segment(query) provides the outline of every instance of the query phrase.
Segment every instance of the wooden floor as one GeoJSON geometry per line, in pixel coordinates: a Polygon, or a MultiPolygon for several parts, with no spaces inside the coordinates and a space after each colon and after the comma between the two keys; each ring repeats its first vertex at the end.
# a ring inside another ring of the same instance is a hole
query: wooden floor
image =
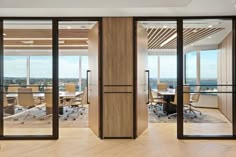
{"type": "MultiPolygon", "coordinates": [[[[150,123],[148,128],[140,137],[135,140],[101,140],[94,135],[88,128],[60,128],[60,139],[55,141],[0,141],[0,157],[74,157],[144,157],[186,157],[236,157],[236,141],[232,140],[178,140],[176,137],[176,123],[150,123]]],[[[185,124],[185,133],[192,134],[215,134],[220,133],[231,134],[231,123],[217,123],[213,124],[209,123],[193,123],[189,124],[185,124]]],[[[202,109],[202,111],[212,114],[222,116],[221,118],[225,120],[224,118],[218,110],[212,110],[202,109]]],[[[19,133],[23,130],[19,128],[20,129],[8,130],[12,133],[19,133]]],[[[32,132],[32,128],[24,128],[24,132],[32,132]]],[[[47,132],[46,128],[37,131],[42,132],[47,132]]]]}
{"type": "Polygon", "coordinates": [[[232,123],[217,109],[205,109],[201,108],[197,110],[199,110],[204,114],[210,115],[214,117],[216,117],[221,120],[225,122],[223,123],[184,123],[184,134],[187,135],[232,135],[232,123]]]}
{"type": "Polygon", "coordinates": [[[60,139],[56,141],[0,141],[0,156],[3,157],[70,157],[144,157],[158,157],[156,156],[165,157],[209,157],[236,157],[236,141],[222,140],[176,140],[176,124],[165,123],[167,124],[150,124],[149,127],[142,136],[135,140],[100,140],[88,129],[80,129],[82,128],[74,129],[61,129],[60,134],[60,139]]]}

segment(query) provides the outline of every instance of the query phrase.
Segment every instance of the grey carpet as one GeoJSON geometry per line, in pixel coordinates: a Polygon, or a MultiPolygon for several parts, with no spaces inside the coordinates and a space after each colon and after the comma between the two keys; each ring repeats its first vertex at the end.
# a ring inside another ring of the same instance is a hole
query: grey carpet
{"type": "MultiPolygon", "coordinates": [[[[43,120],[39,117],[44,117],[45,115],[45,108],[41,109],[43,110],[33,109],[35,110],[31,111],[31,115],[36,115],[36,118],[32,117],[34,116],[29,116],[28,118],[24,120],[24,124],[20,123],[22,122],[24,117],[25,117],[25,114],[20,115],[15,118],[12,118],[4,120],[4,126],[7,128],[51,128],[52,126],[52,119],[51,115],[50,117],[43,118],[43,120]],[[19,120],[14,120],[17,119],[19,120]]],[[[88,108],[87,108],[84,110],[82,110],[83,115],[77,114],[71,114],[65,121],[64,117],[72,111],[70,108],[66,107],[64,110],[64,114],[62,118],[61,116],[59,119],[59,127],[62,128],[87,128],[88,126],[88,108]],[[76,117],[76,120],[74,120],[74,117],[76,117]],[[68,112],[65,111],[68,110],[68,112]]],[[[16,113],[21,112],[23,111],[17,111],[16,109],[16,113]]]]}
{"type": "MultiPolygon", "coordinates": [[[[5,120],[4,121],[4,126],[7,128],[51,128],[52,126],[52,117],[45,118],[44,120],[39,120],[39,118],[34,118],[31,116],[27,118],[24,122],[24,124],[21,124],[22,120],[25,115],[17,116],[18,120],[16,121],[12,118],[5,120]]],[[[87,128],[88,126],[88,108],[87,108],[83,111],[83,115],[79,115],[76,120],[72,119],[76,116],[75,114],[71,114],[67,120],[66,120],[62,117],[59,118],[59,124],[60,128],[87,128]]],[[[214,117],[205,113],[204,112],[202,116],[198,115],[198,117],[193,119],[191,119],[191,115],[187,115],[185,119],[185,122],[190,123],[228,123],[216,117],[214,117]]],[[[159,117],[154,113],[152,109],[149,109],[149,123],[176,123],[176,118],[174,117],[170,119],[169,120],[165,114],[160,112],[161,117],[159,117]]],[[[45,109],[40,110],[36,109],[31,112],[32,115],[37,115],[38,117],[46,115],[45,114],[45,109]]],[[[65,107],[64,112],[64,116],[66,116],[69,112],[70,114],[70,109],[65,107]],[[65,110],[69,110],[66,113],[65,110]]],[[[15,112],[19,112],[21,111],[17,111],[15,112]]]]}
{"type": "MultiPolygon", "coordinates": [[[[227,122],[220,119],[216,117],[214,117],[205,113],[202,113],[202,115],[197,114],[197,118],[193,118],[192,120],[191,116],[192,118],[192,114],[188,113],[185,116],[184,122],[189,123],[227,123],[227,122]]],[[[163,113],[161,111],[159,112],[160,116],[159,118],[155,113],[154,113],[152,109],[149,109],[149,123],[176,123],[177,120],[176,117],[172,117],[171,119],[167,119],[169,118],[163,113]]]]}

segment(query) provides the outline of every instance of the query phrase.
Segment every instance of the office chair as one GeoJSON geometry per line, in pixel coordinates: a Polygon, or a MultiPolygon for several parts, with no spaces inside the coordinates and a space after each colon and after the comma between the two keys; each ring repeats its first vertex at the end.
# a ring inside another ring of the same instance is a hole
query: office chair
{"type": "Polygon", "coordinates": [[[41,110],[42,108],[42,106],[37,106],[35,102],[33,97],[32,88],[18,88],[18,99],[17,101],[19,106],[21,106],[25,111],[22,112],[24,113],[28,112],[27,113],[23,119],[23,122],[22,120],[21,124],[24,124],[24,120],[25,120],[30,116],[32,116],[34,119],[36,116],[31,114],[31,112],[33,109],[37,109],[41,110]]]}
{"type": "Polygon", "coordinates": [[[19,85],[17,84],[10,84],[9,83],[7,92],[10,93],[17,93],[18,91],[19,85]]]}
{"type": "Polygon", "coordinates": [[[69,106],[72,110],[68,115],[67,113],[67,117],[68,119],[70,115],[75,114],[77,115],[73,117],[73,120],[76,120],[77,119],[79,115],[83,115],[83,111],[85,111],[85,109],[86,109],[84,105],[87,104],[87,88],[86,86],[83,92],[83,94],[81,94],[70,100],[69,106]]]}
{"type": "Polygon", "coordinates": [[[158,98],[154,99],[152,94],[151,87],[149,87],[149,108],[152,108],[154,113],[159,117],[160,117],[160,115],[158,111],[158,107],[160,111],[161,109],[162,108],[158,105],[166,103],[163,99],[164,98],[158,98]]]}
{"type": "Polygon", "coordinates": [[[9,116],[14,114],[14,104],[11,104],[7,101],[10,99],[14,100],[14,98],[7,98],[6,94],[3,94],[3,105],[4,113],[4,117],[9,116]]]}
{"type": "Polygon", "coordinates": [[[157,90],[160,91],[166,91],[168,87],[168,84],[166,83],[158,83],[157,86],[157,90]]]}
{"type": "MultiPolygon", "coordinates": [[[[188,86],[184,86],[183,89],[183,93],[184,91],[183,96],[183,104],[189,104],[190,102],[190,92],[189,94],[190,90],[190,87],[188,86]]],[[[176,90],[174,100],[175,101],[171,102],[171,104],[176,105],[177,108],[177,88],[176,90]]],[[[170,118],[173,117],[177,116],[177,112],[169,115],[168,114],[168,119],[172,119],[170,118]]],[[[185,110],[184,111],[185,113],[185,110]]]]}
{"type": "Polygon", "coordinates": [[[66,83],[65,86],[65,91],[71,93],[75,93],[76,91],[76,85],[72,83],[66,83]]]}
{"type": "MultiPolygon", "coordinates": [[[[193,113],[195,118],[197,118],[197,116],[196,112],[197,112],[201,115],[202,115],[201,111],[197,110],[193,108],[193,103],[197,103],[199,101],[200,97],[200,93],[193,93],[195,94],[191,94],[190,103],[187,105],[189,106],[185,111],[186,114],[189,110],[189,113],[193,113]]],[[[197,86],[195,92],[200,92],[200,86],[197,86]]]]}
{"type": "MultiPolygon", "coordinates": [[[[53,107],[53,89],[51,88],[46,88],[44,91],[44,95],[45,95],[44,99],[45,101],[44,103],[46,108],[45,113],[45,114],[42,118],[41,116],[41,120],[44,120],[46,118],[52,117],[53,107]]],[[[62,100],[59,96],[58,101],[58,107],[63,109],[63,105],[62,100]]],[[[61,117],[63,117],[64,120],[67,120],[67,118],[68,117],[64,116],[63,112],[61,115],[59,112],[58,116],[61,117]]],[[[50,124],[50,120],[48,123],[50,124]]]]}

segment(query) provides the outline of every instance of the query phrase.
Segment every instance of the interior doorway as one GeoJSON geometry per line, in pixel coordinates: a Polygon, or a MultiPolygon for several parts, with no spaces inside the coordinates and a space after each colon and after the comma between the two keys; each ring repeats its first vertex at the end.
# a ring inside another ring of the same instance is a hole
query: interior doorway
{"type": "Polygon", "coordinates": [[[98,137],[99,135],[99,91],[99,78],[98,80],[99,72],[99,21],[59,21],[59,94],[59,129],[68,128],[90,128],[98,137]]]}
{"type": "Polygon", "coordinates": [[[1,77],[0,81],[1,89],[0,94],[1,103],[0,134],[3,139],[57,139],[59,135],[59,130],[75,128],[75,129],[86,128],[89,132],[90,128],[99,137],[99,116],[99,111],[100,99],[99,94],[100,84],[99,80],[100,72],[100,31],[101,27],[98,19],[83,18],[78,20],[61,19],[53,20],[49,18],[41,19],[28,18],[24,19],[15,19],[3,20],[0,22],[1,38],[1,52],[0,57],[1,77]]]}
{"type": "Polygon", "coordinates": [[[183,119],[178,119],[179,127],[183,124],[183,134],[189,136],[193,135],[202,136],[219,136],[232,135],[232,41],[232,20],[226,20],[216,19],[194,20],[187,19],[182,21],[182,25],[177,26],[177,21],[145,20],[136,22],[136,33],[137,71],[137,113],[137,128],[136,132],[137,136],[141,135],[149,126],[156,128],[168,126],[177,134],[177,118],[181,117],[177,112],[178,107],[182,106],[183,110],[183,119]],[[183,39],[182,43],[183,52],[181,52],[180,45],[177,53],[177,41],[178,35],[182,35],[183,39]],[[177,95],[182,97],[183,105],[178,104],[177,95]],[[183,72],[183,76],[177,76],[178,70],[183,72]],[[181,53],[181,61],[177,59],[180,55],[177,54],[181,53]],[[178,80],[183,85],[178,85],[178,80]],[[180,68],[180,62],[184,64],[180,68]],[[182,93],[178,90],[182,87],[182,93]],[[180,32],[176,29],[181,27],[180,32]]]}

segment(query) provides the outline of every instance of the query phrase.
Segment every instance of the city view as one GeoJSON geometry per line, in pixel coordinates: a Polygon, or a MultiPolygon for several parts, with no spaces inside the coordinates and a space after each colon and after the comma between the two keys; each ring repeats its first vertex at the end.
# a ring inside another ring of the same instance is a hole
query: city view
{"type": "MultiPolygon", "coordinates": [[[[60,78],[59,81],[59,89],[60,91],[64,91],[65,89],[65,84],[68,83],[74,83],[76,86],[76,91],[83,91],[86,86],[86,82],[88,81],[84,78],[82,78],[81,87],[80,89],[79,83],[79,79],[77,78],[60,78]]],[[[52,86],[52,79],[50,78],[30,78],[30,85],[38,85],[41,92],[42,90],[43,92],[44,87],[48,87],[52,86]]],[[[6,91],[9,84],[15,84],[21,86],[19,87],[23,87],[27,86],[26,79],[26,77],[5,77],[4,80],[4,84],[6,89],[6,91]]]]}

